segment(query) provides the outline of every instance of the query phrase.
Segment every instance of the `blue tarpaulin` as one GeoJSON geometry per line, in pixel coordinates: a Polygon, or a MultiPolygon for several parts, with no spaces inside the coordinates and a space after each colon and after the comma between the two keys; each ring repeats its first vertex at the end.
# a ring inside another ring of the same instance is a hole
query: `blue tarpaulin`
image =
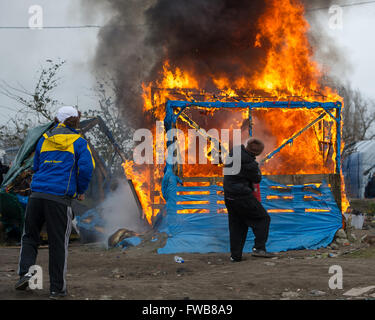
{"type": "Polygon", "coordinates": [[[100,215],[96,208],[94,208],[87,211],[83,214],[80,216],[76,216],[77,226],[84,229],[88,231],[95,231],[95,227],[104,227],[104,221],[100,215]]]}
{"type": "MultiPolygon", "coordinates": [[[[324,182],[321,186],[307,185],[283,186],[264,177],[261,187],[262,204],[269,213],[271,218],[270,230],[267,245],[267,250],[277,252],[298,249],[315,249],[329,245],[332,241],[337,230],[342,227],[343,217],[328,186],[324,182]]],[[[162,182],[162,190],[163,196],[166,201],[166,214],[158,224],[158,231],[167,233],[168,237],[166,245],[158,250],[158,253],[194,252],[198,253],[219,252],[229,252],[229,236],[228,219],[223,197],[223,188],[217,184],[206,187],[192,187],[182,186],[182,182],[173,172],[173,165],[167,161],[162,182]]],[[[173,127],[181,113],[185,108],[197,106],[207,108],[305,108],[309,109],[322,108],[331,115],[329,110],[334,109],[340,110],[341,103],[277,102],[247,103],[243,102],[205,102],[167,101],[166,106],[166,115],[164,121],[164,125],[167,132],[173,127]]],[[[252,249],[254,236],[250,227],[244,250],[248,252],[252,249]]],[[[340,171],[340,151],[336,158],[336,170],[340,171]]],[[[337,145],[340,146],[340,129],[337,133],[337,145]]],[[[167,147],[173,142],[167,140],[167,147]]],[[[332,116],[339,123],[340,117],[336,118],[332,116]]]]}
{"type": "MultiPolygon", "coordinates": [[[[263,177],[261,185],[262,202],[266,210],[270,211],[271,222],[269,236],[266,249],[273,252],[301,249],[315,249],[329,245],[333,240],[336,231],[342,227],[342,215],[328,186],[324,182],[321,186],[311,185],[284,186],[263,177]]],[[[162,186],[162,191],[166,201],[166,213],[159,226],[159,231],[167,233],[168,237],[166,245],[162,248],[158,249],[158,253],[164,254],[184,252],[197,253],[222,252],[229,252],[229,238],[228,219],[223,200],[223,187],[216,185],[205,187],[186,187],[178,185],[179,179],[173,173],[171,167],[167,166],[162,186]],[[177,213],[193,209],[200,209],[207,213],[177,213]],[[187,201],[205,201],[204,204],[183,204],[187,201]]],[[[249,252],[253,245],[254,236],[250,227],[245,245],[244,252],[249,252]]]]}
{"type": "Polygon", "coordinates": [[[123,247],[121,248],[125,249],[130,246],[135,246],[139,245],[142,241],[142,239],[136,236],[134,237],[126,238],[124,239],[115,246],[118,247],[123,247]]]}

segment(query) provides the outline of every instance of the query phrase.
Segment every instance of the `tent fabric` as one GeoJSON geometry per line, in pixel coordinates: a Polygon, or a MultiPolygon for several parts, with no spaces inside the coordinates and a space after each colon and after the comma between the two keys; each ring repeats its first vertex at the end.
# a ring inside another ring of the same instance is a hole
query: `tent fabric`
{"type": "Polygon", "coordinates": [[[375,172],[375,140],[363,140],[347,147],[344,152],[344,158],[342,170],[344,176],[347,195],[352,198],[357,198],[361,199],[364,198],[365,189],[370,179],[375,172]]]}
{"type": "Polygon", "coordinates": [[[7,174],[5,176],[1,188],[3,188],[10,184],[20,173],[24,171],[32,168],[33,164],[33,156],[29,157],[35,150],[37,144],[41,136],[46,132],[53,126],[53,122],[36,127],[30,130],[27,135],[24,142],[18,152],[7,174]]]}
{"type": "MultiPolygon", "coordinates": [[[[268,210],[279,211],[270,213],[271,220],[269,238],[267,244],[267,250],[274,252],[301,249],[315,249],[329,245],[333,240],[335,234],[342,226],[342,215],[328,186],[324,183],[319,187],[312,185],[283,186],[264,177],[260,186],[263,206],[268,210]],[[279,199],[267,199],[267,196],[272,196],[279,199]],[[294,212],[283,212],[285,210],[294,212]]],[[[179,181],[170,168],[166,169],[162,185],[162,191],[166,201],[166,214],[158,227],[158,231],[167,233],[168,237],[166,245],[158,250],[159,254],[181,253],[192,253],[229,252],[229,235],[227,214],[222,212],[225,207],[223,196],[223,190],[222,186],[196,187],[185,187],[178,185],[179,181]],[[205,209],[208,213],[176,213],[180,210],[188,209],[205,209]],[[205,201],[209,204],[182,204],[186,201],[205,201]],[[210,194],[202,194],[203,191],[210,194]],[[198,192],[201,194],[189,194],[198,192]]],[[[254,236],[250,227],[244,249],[245,253],[251,251],[254,241],[254,236]]]]}
{"type": "Polygon", "coordinates": [[[18,151],[12,165],[5,176],[0,187],[0,211],[2,214],[0,217],[1,222],[5,224],[5,225],[14,226],[22,230],[22,226],[24,221],[24,215],[25,209],[28,199],[28,197],[18,195],[4,192],[4,189],[17,178],[18,175],[24,171],[32,168],[33,164],[33,153],[37,143],[42,135],[52,127],[53,123],[52,122],[45,125],[39,126],[30,130],[27,135],[23,144],[18,151]]]}

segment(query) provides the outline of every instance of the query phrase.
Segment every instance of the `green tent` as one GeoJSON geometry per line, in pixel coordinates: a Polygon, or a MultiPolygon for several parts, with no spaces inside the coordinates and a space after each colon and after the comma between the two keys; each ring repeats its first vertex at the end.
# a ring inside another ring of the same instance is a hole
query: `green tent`
{"type": "Polygon", "coordinates": [[[17,238],[23,227],[25,206],[22,203],[21,198],[25,198],[11,192],[5,192],[5,188],[11,184],[21,173],[32,168],[34,151],[39,140],[45,132],[49,130],[53,126],[53,122],[31,129],[28,133],[23,144],[19,150],[13,162],[11,167],[5,176],[2,184],[0,187],[0,220],[4,227],[6,233],[15,232],[17,238]]]}
{"type": "Polygon", "coordinates": [[[2,189],[9,185],[20,173],[24,171],[32,168],[33,164],[33,153],[39,140],[45,132],[46,132],[53,126],[53,122],[43,125],[37,127],[30,130],[27,135],[23,144],[19,150],[13,162],[11,167],[5,176],[2,184],[0,187],[2,189]]]}

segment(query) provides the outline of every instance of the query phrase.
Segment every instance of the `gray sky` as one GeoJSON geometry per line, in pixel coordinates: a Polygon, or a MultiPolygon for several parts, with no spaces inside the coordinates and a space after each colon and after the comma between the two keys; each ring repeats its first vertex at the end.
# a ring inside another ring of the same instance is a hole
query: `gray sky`
{"type": "MultiPolygon", "coordinates": [[[[330,28],[328,23],[329,15],[325,9],[315,13],[319,17],[319,21],[321,25],[321,31],[330,36],[335,45],[340,49],[340,54],[344,55],[350,66],[347,70],[346,77],[354,87],[359,89],[366,96],[375,100],[375,89],[374,85],[375,67],[375,45],[374,41],[375,25],[375,2],[371,3],[348,7],[342,7],[343,11],[342,30],[334,30],[330,28]]],[[[357,2],[353,0],[337,0],[336,4],[351,4],[357,2]]],[[[333,74],[340,76],[341,74],[338,67],[333,66],[333,74]]],[[[367,0],[357,0],[358,3],[369,1],[367,0]]]]}
{"type": "MultiPolygon", "coordinates": [[[[0,81],[5,80],[10,84],[16,86],[18,82],[27,89],[32,91],[36,81],[37,72],[46,59],[53,59],[60,58],[67,61],[61,73],[61,85],[55,90],[56,98],[66,104],[76,104],[78,99],[79,105],[87,107],[93,104],[93,100],[89,97],[91,88],[95,80],[90,64],[96,49],[98,29],[72,29],[14,30],[0,28],[1,49],[0,54],[0,81]]],[[[328,23],[328,15],[327,10],[311,13],[319,16],[320,27],[321,31],[326,33],[342,48],[342,52],[352,67],[347,74],[353,86],[360,89],[367,96],[375,99],[375,91],[373,83],[373,78],[375,73],[374,52],[375,46],[373,39],[375,28],[375,3],[366,5],[344,8],[343,25],[343,30],[330,30],[328,23]]],[[[43,12],[44,26],[80,25],[87,24],[103,25],[108,17],[98,15],[90,18],[84,16],[80,10],[80,0],[0,0],[0,26],[28,26],[30,16],[28,12],[30,6],[36,4],[42,6],[43,12]]],[[[17,104],[5,96],[0,96],[0,123],[6,123],[17,108],[17,104]]],[[[341,75],[340,66],[333,66],[333,74],[341,75]]],[[[337,3],[351,3],[355,1],[338,0],[337,3]]]]}
{"type": "MultiPolygon", "coordinates": [[[[89,106],[94,101],[88,97],[91,93],[90,89],[95,82],[90,64],[95,52],[98,29],[73,29],[13,30],[0,28],[1,49],[0,54],[0,81],[4,80],[15,87],[19,83],[31,92],[36,84],[37,72],[47,59],[55,59],[59,58],[67,61],[60,72],[61,84],[55,91],[56,99],[66,104],[76,104],[78,99],[79,105],[89,106]]],[[[43,20],[44,26],[59,26],[68,25],[99,24],[103,23],[99,17],[94,21],[88,21],[79,10],[79,0],[0,0],[0,26],[28,26],[30,16],[28,12],[30,5],[39,4],[43,9],[43,20]]],[[[5,123],[12,113],[10,109],[17,110],[17,103],[4,96],[0,96],[0,123],[5,123]]]]}

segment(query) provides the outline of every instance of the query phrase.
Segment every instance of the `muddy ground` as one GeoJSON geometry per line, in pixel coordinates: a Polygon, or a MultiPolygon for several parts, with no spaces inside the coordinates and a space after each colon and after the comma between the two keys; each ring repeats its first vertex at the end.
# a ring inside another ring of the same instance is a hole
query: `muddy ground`
{"type": "MultiPolygon", "coordinates": [[[[238,300],[263,299],[269,300],[292,299],[375,299],[375,289],[356,297],[350,297],[343,294],[353,287],[375,286],[375,246],[359,242],[341,246],[338,250],[324,248],[317,250],[303,250],[280,253],[273,259],[256,258],[244,253],[245,260],[239,263],[230,263],[228,254],[213,253],[209,254],[179,254],[185,259],[183,264],[174,263],[174,255],[160,255],[156,253],[157,243],[150,243],[123,250],[116,248],[108,250],[101,244],[83,245],[77,240],[70,243],[67,275],[68,295],[65,299],[75,300],[108,299],[144,300],[155,299],[220,299],[238,300]],[[333,274],[329,274],[329,268],[333,265],[340,265],[343,271],[343,289],[330,289],[328,283],[333,274]]],[[[44,274],[43,290],[20,292],[13,289],[18,277],[16,273],[19,254],[19,247],[0,246],[0,299],[48,299],[49,286],[48,269],[48,251],[46,247],[40,249],[37,263],[42,266],[44,274]]],[[[359,230],[358,238],[366,232],[359,230]]]]}

